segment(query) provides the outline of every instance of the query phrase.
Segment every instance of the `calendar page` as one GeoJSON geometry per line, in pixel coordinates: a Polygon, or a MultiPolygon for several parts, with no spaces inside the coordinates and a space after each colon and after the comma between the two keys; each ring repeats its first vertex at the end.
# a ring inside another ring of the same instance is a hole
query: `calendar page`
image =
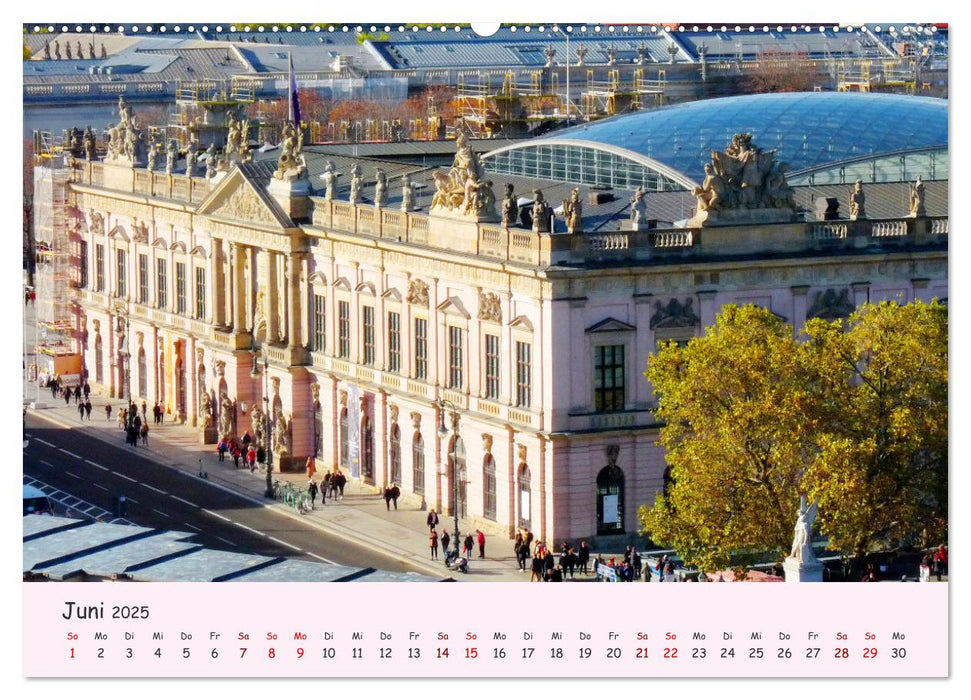
{"type": "Polygon", "coordinates": [[[949,586],[949,25],[907,7],[841,21],[843,9],[814,22],[780,22],[776,12],[721,8],[687,23],[678,11],[628,6],[545,11],[541,22],[410,22],[398,6],[361,21],[313,22],[310,10],[219,12],[202,22],[169,9],[143,22],[94,6],[22,25],[23,251],[22,669],[33,690],[50,679],[189,679],[399,679],[439,683],[475,679],[942,679],[951,676],[949,586]]]}

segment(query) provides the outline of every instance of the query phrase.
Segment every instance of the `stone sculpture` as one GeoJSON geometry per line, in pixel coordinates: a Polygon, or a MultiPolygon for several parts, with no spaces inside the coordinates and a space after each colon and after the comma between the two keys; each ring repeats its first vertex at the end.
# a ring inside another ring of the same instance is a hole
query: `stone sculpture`
{"type": "Polygon", "coordinates": [[[641,186],[635,192],[630,201],[631,205],[630,218],[631,230],[639,231],[648,229],[648,218],[647,220],[648,210],[646,201],[644,198],[644,192],[641,186]]]}
{"type": "Polygon", "coordinates": [[[506,228],[516,225],[519,211],[518,202],[514,192],[514,187],[511,183],[507,183],[505,187],[505,194],[502,206],[502,223],[506,228]]]}
{"type": "Polygon", "coordinates": [[[281,143],[282,151],[278,160],[277,169],[272,177],[279,180],[292,180],[305,177],[307,172],[306,163],[302,154],[303,138],[303,131],[289,121],[284,125],[281,143]]]}
{"type": "Polygon", "coordinates": [[[220,436],[222,437],[231,435],[233,431],[234,408],[234,404],[227,394],[223,394],[220,404],[219,427],[220,436]]]}
{"type": "Polygon", "coordinates": [[[563,200],[563,209],[568,233],[577,233],[582,232],[582,203],[580,199],[578,188],[574,188],[571,195],[571,200],[563,200]]]}
{"type": "Polygon", "coordinates": [[[862,179],[855,182],[854,188],[851,192],[849,201],[850,211],[850,216],[851,220],[855,220],[865,218],[865,196],[862,185],[862,179]]]}
{"type": "Polygon", "coordinates": [[[147,161],[146,166],[147,170],[152,171],[155,169],[156,162],[159,154],[157,143],[153,142],[150,146],[147,157],[147,161]]]}
{"type": "Polygon", "coordinates": [[[251,413],[251,419],[253,431],[253,438],[256,446],[265,446],[265,415],[258,405],[255,405],[251,413]]]}
{"type": "Polygon", "coordinates": [[[209,429],[213,423],[213,411],[212,400],[207,392],[202,392],[201,399],[200,415],[201,427],[204,429],[209,429]]]}
{"type": "Polygon", "coordinates": [[[333,161],[328,160],[326,164],[325,169],[322,175],[326,188],[325,195],[325,200],[333,200],[339,176],[334,165],[333,161]]]}
{"type": "Polygon", "coordinates": [[[374,206],[380,208],[385,206],[387,197],[387,178],[384,172],[381,168],[376,168],[375,175],[376,183],[375,187],[374,206]]]}
{"type": "Polygon", "coordinates": [[[199,145],[194,136],[190,138],[186,153],[186,175],[190,177],[194,175],[199,145]]]}
{"type": "Polygon", "coordinates": [[[90,126],[87,127],[84,134],[82,143],[85,156],[89,161],[94,160],[96,155],[96,140],[90,126]]]}
{"type": "Polygon", "coordinates": [[[919,174],[916,180],[911,186],[910,191],[910,215],[914,217],[927,215],[924,203],[925,195],[925,186],[919,174]]]}
{"type": "Polygon", "coordinates": [[[464,134],[460,133],[456,139],[456,153],[451,168],[446,172],[435,172],[436,191],[433,197],[431,211],[438,214],[446,214],[450,216],[477,221],[493,221],[498,218],[495,209],[495,196],[492,190],[492,182],[483,180],[484,172],[479,157],[469,145],[464,134]]]}
{"type": "Polygon", "coordinates": [[[206,160],[206,177],[210,179],[216,175],[217,169],[217,157],[215,145],[213,142],[208,148],[206,152],[207,157],[206,160]]]}
{"type": "Polygon", "coordinates": [[[532,230],[537,233],[550,233],[552,228],[552,217],[553,213],[549,203],[545,201],[542,191],[538,189],[533,189],[534,199],[532,210],[532,215],[533,219],[532,230]]]}
{"type": "Polygon", "coordinates": [[[693,188],[692,193],[697,199],[697,215],[688,221],[688,226],[748,223],[766,223],[792,220],[795,213],[794,192],[787,182],[786,175],[788,164],[775,161],[775,151],[763,151],[753,144],[751,134],[734,134],[730,144],[724,152],[711,152],[711,163],[705,165],[705,179],[701,186],[693,188]]]}
{"type": "Polygon", "coordinates": [[[289,454],[290,450],[290,436],[287,422],[282,412],[277,417],[275,422],[273,439],[274,438],[273,452],[279,455],[289,454]]]}
{"type": "Polygon", "coordinates": [[[170,175],[174,173],[175,168],[178,157],[178,147],[175,139],[171,139],[167,148],[166,155],[166,174],[170,175]]]}
{"type": "Polygon", "coordinates": [[[794,529],[794,538],[790,554],[791,558],[801,562],[809,562],[817,560],[812,550],[812,526],[817,516],[817,501],[808,506],[805,496],[801,496],[797,520],[794,529]]]}
{"type": "Polygon", "coordinates": [[[406,212],[410,211],[414,209],[414,190],[409,176],[406,174],[402,176],[402,198],[401,211],[406,212]]]}
{"type": "Polygon", "coordinates": [[[360,165],[355,162],[351,169],[351,178],[349,198],[349,202],[352,204],[356,204],[359,198],[364,184],[362,172],[360,165]]]}

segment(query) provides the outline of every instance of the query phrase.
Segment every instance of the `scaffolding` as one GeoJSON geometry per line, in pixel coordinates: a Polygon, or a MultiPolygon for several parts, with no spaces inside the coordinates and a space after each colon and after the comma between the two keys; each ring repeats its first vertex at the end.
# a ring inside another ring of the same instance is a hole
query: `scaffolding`
{"type": "Polygon", "coordinates": [[[35,340],[36,366],[27,368],[29,376],[42,383],[54,375],[81,375],[82,362],[79,345],[79,317],[75,294],[82,266],[80,240],[70,186],[72,157],[65,144],[48,132],[35,132],[35,144],[39,145],[34,161],[34,231],[36,271],[34,277],[36,331],[35,340]]]}
{"type": "Polygon", "coordinates": [[[918,60],[912,58],[904,59],[856,59],[839,61],[837,69],[837,91],[842,92],[903,92],[907,94],[916,94],[919,82],[918,60]]]}
{"type": "MultiPolygon", "coordinates": [[[[170,124],[163,130],[154,130],[150,135],[152,139],[175,139],[181,148],[187,147],[191,140],[204,145],[214,143],[219,147],[224,146],[228,129],[227,116],[231,112],[242,116],[250,106],[257,102],[253,83],[244,79],[233,79],[222,81],[209,80],[181,81],[176,86],[176,102],[178,110],[170,124]]],[[[250,127],[257,130],[261,143],[263,138],[262,102],[255,118],[250,120],[250,127]]]]}
{"type": "Polygon", "coordinates": [[[583,118],[588,121],[646,108],[663,105],[666,86],[666,71],[662,69],[657,71],[657,79],[647,79],[644,68],[636,68],[630,81],[623,80],[619,69],[608,70],[606,79],[597,79],[593,69],[587,70],[586,86],[581,95],[581,113],[583,118]]]}

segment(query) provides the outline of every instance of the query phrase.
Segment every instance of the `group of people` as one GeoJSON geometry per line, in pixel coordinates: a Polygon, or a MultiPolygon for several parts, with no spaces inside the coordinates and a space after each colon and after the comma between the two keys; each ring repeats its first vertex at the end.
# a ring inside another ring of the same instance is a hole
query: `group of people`
{"type": "Polygon", "coordinates": [[[941,581],[943,576],[948,575],[948,554],[947,547],[942,544],[931,554],[927,554],[923,557],[919,567],[918,582],[929,582],[932,575],[936,576],[937,581],[941,581]]]}
{"type": "Polygon", "coordinates": [[[53,399],[62,394],[67,406],[73,397],[75,403],[80,403],[82,397],[87,401],[90,394],[90,386],[86,381],[73,388],[69,386],[64,386],[63,380],[60,375],[55,375],[53,378],[49,379],[46,385],[51,391],[53,399]]]}
{"type": "MultiPolygon", "coordinates": [[[[118,414],[118,419],[119,427],[126,433],[126,443],[133,446],[137,446],[140,438],[143,446],[147,446],[149,429],[147,421],[144,417],[146,412],[146,406],[144,400],[142,403],[142,416],[139,416],[138,407],[133,403],[129,404],[128,408],[121,410],[118,414]]],[[[106,404],[106,415],[108,420],[110,420],[111,408],[110,404],[106,404]]]]}
{"type": "Polygon", "coordinates": [[[311,499],[311,508],[314,508],[317,495],[321,495],[321,504],[325,505],[328,497],[338,502],[342,502],[344,488],[346,484],[346,478],[343,473],[338,470],[326,473],[319,483],[314,480],[312,472],[309,480],[307,489],[311,499]]]}
{"type": "MultiPolygon", "coordinates": [[[[447,527],[443,527],[440,536],[437,530],[440,520],[435,509],[431,509],[426,519],[426,523],[429,528],[429,544],[431,556],[433,560],[438,558],[439,542],[444,553],[449,554],[449,546],[452,542],[452,538],[448,532],[447,527]]],[[[485,558],[486,535],[478,528],[474,533],[468,533],[462,542],[461,553],[466,559],[472,559],[474,548],[478,547],[479,558],[485,558]]],[[[454,542],[456,553],[459,549],[458,543],[454,542]]]]}
{"type": "Polygon", "coordinates": [[[227,454],[233,459],[235,468],[240,468],[240,460],[243,460],[243,467],[249,467],[251,472],[255,471],[257,462],[264,462],[265,456],[262,446],[258,448],[247,430],[239,440],[232,436],[222,436],[217,443],[218,458],[221,462],[225,460],[227,454]]]}

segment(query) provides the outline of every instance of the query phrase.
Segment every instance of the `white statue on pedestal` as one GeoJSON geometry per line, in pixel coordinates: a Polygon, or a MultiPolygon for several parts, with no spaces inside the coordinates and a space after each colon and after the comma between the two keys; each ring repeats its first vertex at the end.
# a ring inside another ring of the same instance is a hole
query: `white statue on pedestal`
{"type": "Polygon", "coordinates": [[[817,516],[817,501],[807,506],[805,495],[801,496],[799,514],[794,530],[794,538],[790,558],[803,562],[810,562],[816,560],[811,548],[812,534],[812,526],[817,516]]]}

